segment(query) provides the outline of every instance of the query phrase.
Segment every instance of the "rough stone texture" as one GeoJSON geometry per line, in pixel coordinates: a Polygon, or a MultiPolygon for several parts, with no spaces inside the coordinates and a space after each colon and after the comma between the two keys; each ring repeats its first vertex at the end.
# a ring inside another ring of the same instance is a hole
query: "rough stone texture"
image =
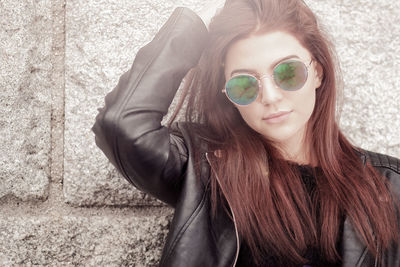
{"type": "MultiPolygon", "coordinates": [[[[64,0],[51,0],[52,10],[52,53],[53,51],[52,60],[52,74],[51,78],[52,82],[51,99],[52,108],[51,113],[51,155],[50,174],[51,182],[59,184],[62,182],[63,174],[64,135],[64,93],[65,83],[64,81],[65,65],[65,5],[64,0]]],[[[52,193],[50,189],[49,198],[52,193]]]]}
{"type": "Polygon", "coordinates": [[[72,216],[38,217],[19,217],[1,218],[0,223],[0,230],[1,234],[0,243],[0,266],[157,266],[168,228],[169,220],[168,216],[159,216],[154,215],[143,217],[123,217],[119,216],[115,217],[93,216],[89,218],[72,216]]]}
{"type": "Polygon", "coordinates": [[[355,144],[366,149],[391,155],[400,158],[400,70],[399,66],[400,58],[400,26],[397,22],[400,16],[400,1],[389,1],[385,0],[375,1],[369,0],[347,1],[320,1],[308,0],[307,2],[314,9],[331,33],[335,44],[342,68],[344,80],[344,94],[340,125],[346,135],[355,144]]]}
{"type": "Polygon", "coordinates": [[[49,179],[50,125],[51,101],[50,95],[51,85],[51,49],[52,45],[51,30],[51,1],[15,1],[5,0],[0,2],[0,88],[1,92],[0,105],[0,134],[1,138],[0,145],[0,199],[5,197],[18,198],[25,200],[38,200],[47,198],[49,179]]]}
{"type": "Polygon", "coordinates": [[[65,124],[64,193],[66,201],[74,205],[161,205],[160,201],[154,199],[135,189],[117,173],[95,144],[94,135],[91,130],[96,113],[97,108],[104,105],[104,95],[117,84],[119,76],[124,72],[128,70],[139,48],[148,43],[177,6],[189,6],[196,10],[203,1],[148,1],[144,0],[136,1],[125,0],[121,1],[81,1],[73,0],[66,3],[66,73],[65,124]]]}

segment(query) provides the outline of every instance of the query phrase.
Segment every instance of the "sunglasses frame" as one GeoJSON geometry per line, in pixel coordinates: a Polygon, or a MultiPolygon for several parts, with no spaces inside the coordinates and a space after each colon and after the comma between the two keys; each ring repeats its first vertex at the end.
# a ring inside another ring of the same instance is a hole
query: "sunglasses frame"
{"type": "Polygon", "coordinates": [[[309,68],[314,60],[312,58],[308,64],[305,62],[301,60],[295,59],[288,59],[275,65],[273,69],[272,74],[266,74],[258,77],[254,75],[250,74],[246,74],[240,73],[234,75],[227,80],[225,84],[224,89],[222,89],[222,92],[225,93],[226,97],[234,104],[240,106],[246,106],[254,102],[257,98],[259,94],[260,88],[262,88],[262,85],[261,80],[265,78],[269,78],[272,79],[276,87],[282,89],[280,90],[289,91],[296,91],[302,88],[307,81],[308,79],[309,68]],[[275,68],[279,66],[281,64],[289,62],[293,62],[292,61],[300,62],[305,66],[306,70],[306,78],[304,84],[299,88],[295,90],[286,90],[278,85],[275,80],[274,77],[274,72],[275,68]],[[247,104],[239,104],[235,102],[231,99],[227,93],[226,88],[227,84],[229,81],[238,76],[248,76],[252,77],[256,79],[258,83],[258,88],[256,97],[254,100],[247,104]]]}

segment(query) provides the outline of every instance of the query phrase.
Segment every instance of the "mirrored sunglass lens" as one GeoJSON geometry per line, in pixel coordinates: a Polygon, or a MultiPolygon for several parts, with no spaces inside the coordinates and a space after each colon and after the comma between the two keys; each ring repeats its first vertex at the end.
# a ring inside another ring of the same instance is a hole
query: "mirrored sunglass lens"
{"type": "Polygon", "coordinates": [[[228,81],[225,88],[228,96],[234,103],[241,105],[245,105],[249,104],[255,100],[257,96],[258,92],[258,83],[255,77],[250,76],[246,75],[241,75],[233,78],[228,81]]]}
{"type": "Polygon", "coordinates": [[[303,62],[297,61],[288,61],[278,65],[274,70],[274,77],[275,81],[282,89],[292,91],[300,89],[305,83],[307,79],[307,69],[303,62]]]}

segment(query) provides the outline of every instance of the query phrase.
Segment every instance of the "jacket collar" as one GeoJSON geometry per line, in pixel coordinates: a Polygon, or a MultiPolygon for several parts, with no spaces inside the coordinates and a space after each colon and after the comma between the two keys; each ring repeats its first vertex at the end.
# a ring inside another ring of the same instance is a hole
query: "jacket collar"
{"type": "Polygon", "coordinates": [[[344,223],[344,227],[342,236],[341,253],[342,257],[343,267],[362,267],[367,266],[369,267],[376,266],[376,260],[371,259],[370,255],[368,253],[368,249],[365,245],[361,243],[360,239],[357,235],[348,217],[347,216],[344,223]],[[372,262],[375,262],[373,266],[372,262]]]}

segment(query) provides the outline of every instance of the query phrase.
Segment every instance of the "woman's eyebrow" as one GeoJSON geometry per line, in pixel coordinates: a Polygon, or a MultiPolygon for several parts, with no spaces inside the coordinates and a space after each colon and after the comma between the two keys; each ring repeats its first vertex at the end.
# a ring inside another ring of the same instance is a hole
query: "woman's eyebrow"
{"type": "MultiPolygon", "coordinates": [[[[257,76],[258,74],[259,73],[255,70],[251,69],[236,69],[232,71],[230,75],[232,77],[234,74],[239,73],[248,73],[257,76]]],[[[274,65],[275,67],[279,62],[292,58],[298,58],[299,60],[299,56],[295,55],[290,55],[279,59],[273,62],[270,67],[271,69],[274,65]]]]}

